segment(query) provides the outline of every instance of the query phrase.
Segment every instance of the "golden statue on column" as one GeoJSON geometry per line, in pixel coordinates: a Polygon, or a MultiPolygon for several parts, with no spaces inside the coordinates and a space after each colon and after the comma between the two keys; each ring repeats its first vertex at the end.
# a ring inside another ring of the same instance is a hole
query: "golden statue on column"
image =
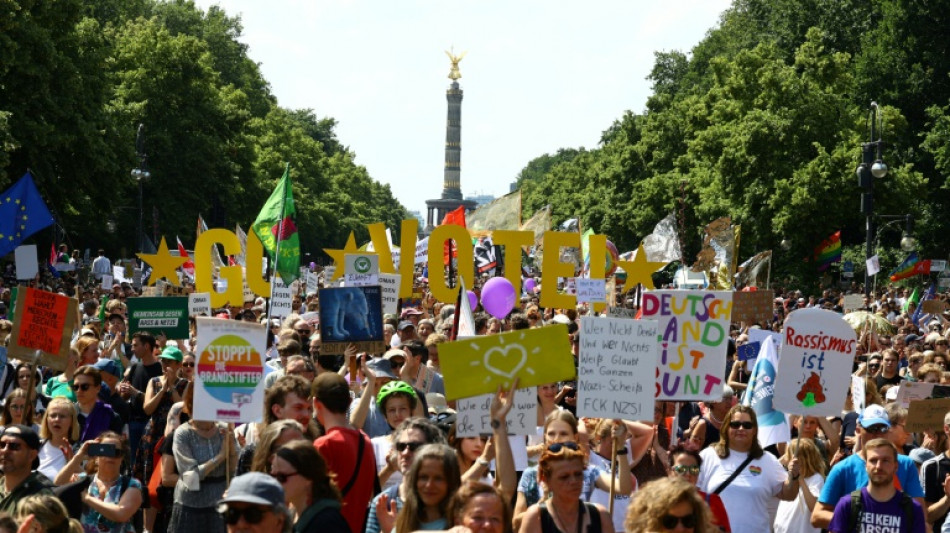
{"type": "Polygon", "coordinates": [[[444,51],[450,60],[452,65],[448,78],[456,81],[461,78],[461,75],[458,67],[459,63],[464,57],[468,52],[462,52],[459,56],[454,55],[454,47],[451,51],[444,51]]]}

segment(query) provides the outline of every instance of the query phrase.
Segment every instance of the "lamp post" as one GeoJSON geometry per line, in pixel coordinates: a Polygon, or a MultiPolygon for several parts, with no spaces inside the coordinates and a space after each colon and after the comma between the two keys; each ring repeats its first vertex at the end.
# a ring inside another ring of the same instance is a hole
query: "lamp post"
{"type": "MultiPolygon", "coordinates": [[[[873,183],[875,178],[882,178],[886,176],[888,171],[887,165],[883,162],[881,154],[884,142],[880,137],[880,130],[879,125],[883,119],[877,103],[872,101],[870,105],[869,119],[870,129],[868,142],[862,144],[862,161],[856,171],[858,179],[858,185],[862,188],[861,201],[861,211],[866,217],[866,259],[872,257],[874,235],[873,190],[873,183]]],[[[871,291],[870,277],[865,269],[865,296],[869,298],[871,291]]]]}
{"type": "Polygon", "coordinates": [[[136,149],[136,155],[139,161],[138,167],[131,171],[132,177],[137,181],[138,187],[138,218],[136,244],[138,251],[144,251],[143,240],[143,183],[150,178],[150,172],[148,171],[147,156],[145,149],[145,129],[144,124],[140,123],[137,130],[135,145],[136,149]]]}

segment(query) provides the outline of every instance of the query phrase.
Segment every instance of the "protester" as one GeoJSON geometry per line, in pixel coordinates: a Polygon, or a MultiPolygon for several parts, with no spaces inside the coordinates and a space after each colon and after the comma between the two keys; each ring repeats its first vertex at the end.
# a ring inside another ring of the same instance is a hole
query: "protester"
{"type": "Polygon", "coordinates": [[[422,529],[433,530],[448,529],[447,509],[449,498],[459,489],[461,476],[456,456],[452,448],[441,444],[428,444],[418,450],[406,476],[406,485],[407,489],[402,509],[395,514],[395,505],[391,505],[384,523],[382,514],[378,514],[384,532],[389,530],[388,523],[395,519],[395,533],[409,533],[422,529]]]}
{"type": "Polygon", "coordinates": [[[920,469],[919,479],[924,490],[924,498],[927,504],[927,517],[934,531],[940,531],[946,520],[950,506],[950,452],[946,445],[947,441],[946,436],[950,431],[950,411],[944,415],[943,437],[944,445],[936,456],[924,462],[920,469]]]}
{"type": "Polygon", "coordinates": [[[38,464],[38,455],[40,447],[40,439],[36,432],[30,427],[22,425],[12,425],[4,428],[0,433],[0,470],[4,471],[0,479],[0,512],[15,513],[19,502],[25,498],[34,494],[51,495],[52,483],[42,474],[33,470],[38,464]]]}
{"type": "Polygon", "coordinates": [[[75,402],[77,398],[72,388],[73,377],[79,361],[79,352],[75,348],[71,348],[68,354],[64,371],[60,375],[48,380],[44,387],[44,394],[48,397],[52,398],[60,396],[64,396],[71,401],[75,402]]]}
{"type": "MultiPolygon", "coordinates": [[[[376,399],[377,406],[384,414],[389,427],[394,429],[411,416],[418,404],[418,398],[414,389],[408,384],[402,381],[392,381],[381,387],[376,399]]],[[[380,478],[380,482],[384,488],[398,485],[401,480],[401,475],[391,468],[386,469],[394,433],[381,436],[371,438],[371,440],[380,478]]]]}
{"type": "Polygon", "coordinates": [[[154,352],[157,345],[156,338],[147,332],[137,332],[132,336],[131,347],[134,356],[139,360],[126,371],[125,380],[119,385],[119,391],[122,397],[128,401],[131,407],[131,418],[128,423],[130,445],[133,450],[139,450],[139,443],[150,416],[143,409],[146,389],[150,380],[162,375],[163,371],[162,366],[155,356],[154,352]]]}
{"type": "Polygon", "coordinates": [[[79,441],[80,431],[76,408],[74,404],[65,398],[60,397],[52,399],[44,416],[40,430],[39,435],[44,441],[38,455],[40,462],[37,470],[53,482],[57,475],[74,455],[73,446],[79,441]]]}
{"type": "Polygon", "coordinates": [[[224,526],[215,514],[215,505],[227,488],[227,479],[237,465],[236,442],[226,426],[208,421],[191,420],[175,430],[173,450],[177,469],[180,474],[175,489],[173,509],[169,524],[169,531],[199,531],[203,533],[223,532],[224,526]]]}
{"type": "MultiPolygon", "coordinates": [[[[711,513],[694,485],[684,480],[673,478],[665,478],[652,481],[642,487],[634,497],[627,512],[625,531],[629,533],[644,532],[668,533],[686,531],[694,533],[712,533],[718,529],[711,523],[711,513]]],[[[572,530],[561,530],[568,532],[572,530]]]]}
{"type": "MultiPolygon", "coordinates": [[[[234,478],[225,497],[219,500],[215,508],[220,517],[216,517],[215,527],[211,531],[224,530],[217,525],[224,523],[229,533],[291,533],[293,522],[286,506],[284,492],[280,484],[272,476],[254,471],[234,478]]],[[[190,527],[187,531],[209,531],[190,527]]]]}
{"type": "Polygon", "coordinates": [[[349,533],[350,529],[340,510],[342,506],[342,498],[339,489],[330,476],[326,463],[310,442],[300,440],[287,443],[276,450],[271,462],[270,473],[283,487],[286,501],[294,517],[294,533],[349,533]]]}
{"type": "Polygon", "coordinates": [[[295,420],[286,419],[276,421],[268,425],[255,444],[251,460],[246,471],[268,472],[273,456],[277,449],[290,442],[298,440],[304,440],[312,444],[311,438],[305,432],[300,423],[295,420]]]}
{"type": "MultiPolygon", "coordinates": [[[[670,467],[670,477],[683,479],[695,486],[698,479],[702,460],[699,453],[693,448],[678,444],[669,451],[670,467]]],[[[698,491],[701,498],[708,504],[712,517],[712,525],[716,526],[723,533],[731,533],[731,525],[725,508],[719,494],[708,494],[702,491],[698,491]]]]}
{"type": "Polygon", "coordinates": [[[35,530],[44,533],[84,533],[80,522],[69,517],[67,510],[59,499],[51,495],[37,494],[23,499],[18,508],[16,515],[21,522],[20,531],[31,532],[35,530]]]}
{"type": "Polygon", "coordinates": [[[788,444],[781,460],[782,465],[789,465],[793,459],[798,459],[800,470],[800,475],[798,479],[798,495],[793,501],[780,501],[774,521],[773,533],[819,533],[820,529],[811,526],[811,515],[823,487],[826,465],[819,449],[811,439],[805,439],[795,439],[788,444]]]}
{"type": "Polygon", "coordinates": [[[37,429],[34,423],[33,410],[27,393],[21,389],[14,389],[6,398],[0,418],[0,426],[4,427],[21,424],[37,429]]]}
{"type": "Polygon", "coordinates": [[[512,513],[509,504],[498,488],[478,482],[469,482],[462,485],[448,503],[447,514],[454,526],[464,528],[472,533],[512,533],[512,513]]]}

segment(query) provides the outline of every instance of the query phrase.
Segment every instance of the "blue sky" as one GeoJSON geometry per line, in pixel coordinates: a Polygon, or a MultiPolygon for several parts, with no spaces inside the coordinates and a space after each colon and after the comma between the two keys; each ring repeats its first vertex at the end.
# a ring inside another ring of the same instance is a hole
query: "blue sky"
{"type": "Polygon", "coordinates": [[[567,147],[595,147],[604,131],[627,110],[642,112],[650,92],[649,75],[656,51],[691,50],[718,21],[730,0],[667,0],[661,3],[632,0],[578,2],[523,0],[196,0],[198,7],[221,5],[229,15],[241,15],[250,57],[259,63],[281,107],[313,109],[319,117],[329,116],[338,120],[337,135],[376,180],[390,184],[396,197],[409,209],[424,211],[426,199],[438,197],[442,189],[446,110],[445,93],[450,64],[443,50],[468,51],[460,66],[463,92],[461,178],[463,194],[505,194],[521,169],[535,157],[567,147]]]}

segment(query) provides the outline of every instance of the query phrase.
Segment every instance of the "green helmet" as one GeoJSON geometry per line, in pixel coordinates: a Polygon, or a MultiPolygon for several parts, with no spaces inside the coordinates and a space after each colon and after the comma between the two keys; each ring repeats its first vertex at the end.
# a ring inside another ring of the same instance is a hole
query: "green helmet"
{"type": "Polygon", "coordinates": [[[398,381],[390,381],[382,386],[376,398],[377,406],[382,407],[386,398],[395,393],[405,393],[412,399],[410,403],[415,403],[418,399],[414,388],[406,382],[396,380],[398,381]]]}

